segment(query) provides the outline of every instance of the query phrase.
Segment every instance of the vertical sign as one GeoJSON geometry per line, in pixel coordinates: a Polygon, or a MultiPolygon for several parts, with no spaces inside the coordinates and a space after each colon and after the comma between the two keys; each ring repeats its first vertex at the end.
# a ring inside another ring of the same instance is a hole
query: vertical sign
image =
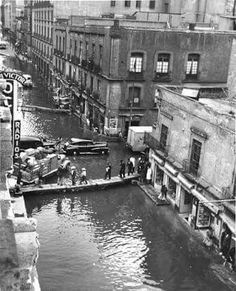
{"type": "Polygon", "coordinates": [[[21,128],[21,121],[19,120],[15,120],[14,123],[14,127],[13,125],[14,130],[13,143],[13,162],[17,162],[16,161],[20,156],[20,144],[21,128]]]}
{"type": "Polygon", "coordinates": [[[3,93],[7,99],[8,101],[9,107],[10,105],[10,109],[12,116],[12,120],[13,118],[13,110],[14,104],[13,100],[14,90],[14,80],[6,80],[6,87],[3,91],[3,93]]]}

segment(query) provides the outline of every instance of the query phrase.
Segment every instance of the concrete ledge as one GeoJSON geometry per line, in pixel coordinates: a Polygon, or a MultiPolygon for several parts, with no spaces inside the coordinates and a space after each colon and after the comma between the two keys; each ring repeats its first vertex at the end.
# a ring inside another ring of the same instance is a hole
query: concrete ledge
{"type": "Polygon", "coordinates": [[[33,218],[14,218],[13,220],[12,218],[14,231],[16,233],[20,233],[35,232],[37,227],[37,220],[33,218]]]}

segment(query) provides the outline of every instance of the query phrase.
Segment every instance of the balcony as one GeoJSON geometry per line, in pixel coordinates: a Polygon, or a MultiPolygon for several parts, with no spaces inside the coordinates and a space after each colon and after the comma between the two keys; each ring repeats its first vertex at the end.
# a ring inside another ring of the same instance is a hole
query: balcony
{"type": "Polygon", "coordinates": [[[153,81],[158,82],[171,82],[172,80],[171,76],[171,72],[165,73],[161,73],[155,72],[155,75],[153,81]]]}
{"type": "Polygon", "coordinates": [[[165,157],[169,156],[168,155],[168,151],[169,147],[168,146],[164,146],[160,143],[159,139],[158,141],[155,137],[153,137],[151,133],[149,133],[145,132],[144,139],[144,143],[149,146],[152,150],[157,150],[162,152],[165,157]]]}
{"type": "Polygon", "coordinates": [[[127,80],[132,81],[144,81],[144,71],[138,72],[128,71],[128,75],[127,80]]]}
{"type": "Polygon", "coordinates": [[[183,81],[188,82],[195,81],[199,79],[199,74],[186,74],[185,76],[185,80],[183,81]]]}
{"type": "Polygon", "coordinates": [[[201,168],[197,165],[193,164],[190,160],[187,159],[182,162],[183,167],[183,171],[190,179],[195,181],[195,179],[200,177],[201,175],[201,168]]]}

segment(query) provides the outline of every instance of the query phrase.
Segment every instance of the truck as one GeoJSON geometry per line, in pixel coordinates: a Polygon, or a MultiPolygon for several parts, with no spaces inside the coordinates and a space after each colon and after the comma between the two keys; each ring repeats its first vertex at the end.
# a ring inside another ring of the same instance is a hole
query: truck
{"type": "Polygon", "coordinates": [[[152,126],[130,126],[128,132],[127,143],[126,143],[128,148],[129,148],[134,152],[140,152],[144,151],[147,146],[147,145],[144,144],[144,138],[145,132],[152,132],[152,126]]]}

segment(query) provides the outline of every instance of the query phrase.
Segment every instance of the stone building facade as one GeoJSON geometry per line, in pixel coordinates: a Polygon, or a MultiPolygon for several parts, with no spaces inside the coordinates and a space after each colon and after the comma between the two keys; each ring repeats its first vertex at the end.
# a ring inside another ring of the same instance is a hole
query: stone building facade
{"type": "Polygon", "coordinates": [[[155,90],[157,84],[165,84],[178,86],[182,84],[189,87],[196,87],[206,89],[217,87],[223,92],[221,88],[226,88],[232,43],[234,35],[229,33],[181,30],[159,29],[133,28],[133,22],[126,20],[112,20],[92,18],[82,18],[74,24],[70,21],[63,25],[59,24],[55,26],[54,35],[54,51],[55,55],[53,63],[56,80],[66,80],[65,85],[54,82],[54,86],[63,88],[74,88],[77,108],[81,115],[88,124],[93,124],[101,130],[116,135],[120,130],[127,135],[128,125],[151,125],[156,117],[156,110],[155,90]]]}
{"type": "Polygon", "coordinates": [[[156,121],[153,126],[153,132],[150,134],[146,133],[145,140],[150,149],[149,156],[153,173],[152,182],[157,191],[160,191],[161,185],[164,184],[168,187],[168,197],[178,211],[183,217],[193,228],[200,229],[213,228],[216,241],[220,238],[223,223],[227,224],[235,238],[235,204],[229,201],[235,198],[236,175],[235,129],[236,106],[224,99],[218,99],[200,98],[196,100],[182,94],[182,89],[177,91],[171,90],[163,86],[158,86],[158,116],[156,121]]]}

